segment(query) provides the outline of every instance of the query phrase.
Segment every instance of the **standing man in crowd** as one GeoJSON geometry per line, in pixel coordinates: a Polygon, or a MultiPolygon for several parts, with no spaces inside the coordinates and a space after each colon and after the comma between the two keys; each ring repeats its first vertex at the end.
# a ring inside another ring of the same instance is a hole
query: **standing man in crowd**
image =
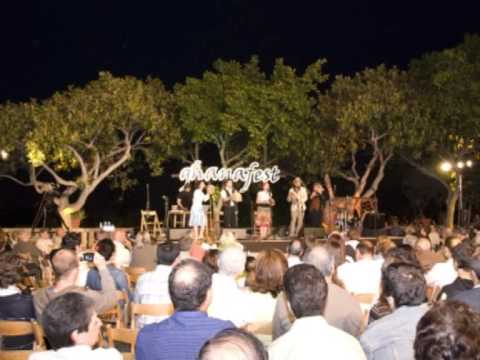
{"type": "Polygon", "coordinates": [[[137,338],[135,355],[137,360],[169,360],[173,359],[196,360],[203,344],[222,330],[235,327],[232,322],[208,317],[207,312],[211,299],[211,288],[212,282],[210,270],[203,264],[195,260],[188,259],[182,261],[174,267],[169,277],[169,292],[175,311],[171,317],[161,322],[145,326],[140,331],[137,338]]]}
{"type": "Polygon", "coordinates": [[[302,180],[298,176],[292,181],[292,186],[289,190],[287,200],[290,204],[290,209],[291,217],[289,229],[289,237],[297,237],[303,227],[304,218],[306,207],[306,203],[308,199],[307,191],[303,184],[302,180]]]}

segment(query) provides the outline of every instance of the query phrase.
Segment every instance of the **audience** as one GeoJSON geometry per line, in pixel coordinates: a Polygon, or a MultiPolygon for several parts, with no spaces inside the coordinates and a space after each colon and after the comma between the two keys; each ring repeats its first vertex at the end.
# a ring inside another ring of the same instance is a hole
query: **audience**
{"type": "Polygon", "coordinates": [[[471,269],[470,274],[474,287],[468,290],[457,293],[450,298],[459,301],[471,306],[475,311],[480,312],[480,250],[480,246],[476,245],[471,250],[470,255],[466,254],[465,260],[467,269],[471,269]]]}
{"type": "Polygon", "coordinates": [[[242,249],[236,246],[229,246],[220,253],[218,260],[219,273],[214,273],[212,277],[212,301],[208,309],[208,314],[212,317],[232,321],[236,326],[241,327],[252,321],[250,314],[251,310],[249,306],[247,296],[239,287],[235,279],[241,274],[244,269],[246,260],[246,255],[242,249]]]}
{"type": "Polygon", "coordinates": [[[63,238],[61,243],[61,247],[67,249],[73,250],[79,259],[79,272],[76,285],[80,287],[86,287],[87,278],[90,268],[88,262],[82,258],[81,240],[79,234],[73,233],[67,233],[63,238]]]}
{"type": "MultiPolygon", "coordinates": [[[[116,267],[113,262],[113,259],[115,255],[115,246],[112,240],[108,239],[100,240],[96,245],[96,249],[99,254],[103,256],[107,264],[107,268],[114,281],[117,290],[124,292],[132,299],[129,289],[128,281],[127,276],[124,272],[116,267]]],[[[89,289],[101,291],[102,289],[101,282],[101,278],[99,272],[97,268],[93,268],[88,272],[86,285],[89,289]]]]}
{"type": "Polygon", "coordinates": [[[283,289],[283,276],[288,268],[288,264],[284,255],[278,250],[265,250],[258,254],[256,260],[253,281],[247,293],[248,304],[250,308],[251,319],[253,323],[262,324],[270,324],[273,318],[277,297],[283,289]]]}
{"type": "Polygon", "coordinates": [[[445,260],[443,256],[433,251],[432,250],[432,245],[430,239],[424,237],[420,237],[417,241],[415,245],[416,256],[418,260],[423,271],[427,272],[432,269],[435,264],[442,262],[445,260]]]}
{"type": "Polygon", "coordinates": [[[41,251],[35,246],[33,242],[31,242],[30,232],[26,230],[21,230],[17,235],[17,242],[12,249],[14,253],[22,255],[28,255],[32,260],[40,258],[42,255],[41,251]]]}
{"type": "MultiPolygon", "coordinates": [[[[35,315],[32,296],[28,294],[23,294],[21,290],[18,286],[22,280],[21,271],[22,265],[20,260],[14,253],[5,253],[0,255],[0,320],[23,320],[28,321],[35,318],[35,315]]],[[[18,336],[16,337],[7,337],[3,339],[0,349],[11,350],[24,350],[32,348],[33,336],[18,336]]]]}
{"type": "Polygon", "coordinates": [[[42,229],[40,232],[39,236],[35,243],[36,246],[41,252],[44,256],[50,254],[50,253],[54,248],[54,243],[52,239],[51,239],[47,229],[42,229]]]}
{"type": "Polygon", "coordinates": [[[66,293],[75,292],[83,294],[92,299],[96,312],[100,314],[114,307],[116,303],[116,290],[114,282],[107,268],[106,262],[102,255],[94,253],[93,263],[99,271],[102,291],[97,291],[76,286],[79,270],[79,263],[76,255],[72,250],[66,249],[61,249],[52,256],[52,265],[56,280],[54,286],[39,289],[33,294],[36,317],[40,318],[43,311],[49,302],[55,298],[66,293]]]}
{"type": "Polygon", "coordinates": [[[201,360],[217,360],[221,359],[228,360],[268,360],[268,354],[263,345],[253,334],[241,329],[227,329],[222,331],[205,343],[200,352],[198,359],[201,360]]]}
{"type": "Polygon", "coordinates": [[[419,320],[425,313],[428,309],[425,296],[426,290],[425,280],[422,272],[419,267],[405,263],[392,263],[382,270],[382,278],[383,294],[388,298],[392,299],[393,312],[370,324],[360,338],[362,346],[369,360],[382,360],[413,359],[413,344],[415,336],[415,328],[419,320]]]}
{"type": "Polygon", "coordinates": [[[355,255],[356,262],[350,263],[345,263],[337,268],[337,272],[338,278],[342,281],[345,286],[347,291],[354,294],[378,294],[380,289],[381,269],[381,263],[373,259],[373,246],[371,242],[367,241],[362,241],[356,246],[355,255]]]}
{"type": "Polygon", "coordinates": [[[287,257],[288,267],[291,267],[298,264],[302,263],[301,258],[303,254],[304,249],[301,240],[297,239],[291,240],[287,248],[287,257]]]}
{"type": "MultiPolygon", "coordinates": [[[[328,285],[328,292],[324,316],[329,324],[354,336],[359,337],[360,333],[363,317],[359,302],[350,294],[345,290],[339,286],[333,283],[332,279],[334,270],[334,257],[328,245],[318,245],[308,252],[304,258],[305,263],[315,266],[321,273],[328,285]]],[[[289,310],[286,298],[283,293],[278,298],[273,319],[273,340],[287,332],[290,328],[294,320],[294,318],[289,310]]]]}
{"type": "Polygon", "coordinates": [[[443,250],[443,255],[448,260],[436,263],[432,268],[432,269],[425,274],[426,281],[428,286],[437,287],[442,288],[442,287],[452,283],[457,277],[457,273],[454,264],[452,256],[452,252],[455,247],[461,243],[461,240],[457,237],[449,237],[446,241],[443,250]]]}
{"type": "Polygon", "coordinates": [[[113,263],[120,269],[122,269],[130,266],[131,259],[131,255],[130,250],[131,246],[127,238],[126,231],[122,230],[115,230],[113,234],[113,241],[115,245],[115,255],[113,258],[113,263]]]}
{"type": "MultiPolygon", "coordinates": [[[[170,304],[171,302],[169,291],[169,277],[172,270],[172,265],[179,255],[180,251],[178,243],[168,242],[158,245],[156,257],[157,261],[157,265],[154,271],[148,272],[141,275],[137,281],[134,297],[134,302],[141,304],[170,304]]],[[[136,322],[138,327],[140,328],[147,324],[150,324],[164,319],[166,317],[140,316],[136,322]]]]}
{"type": "Polygon", "coordinates": [[[112,348],[108,349],[98,348],[92,349],[98,341],[100,333],[101,321],[97,316],[93,300],[79,293],[71,292],[73,293],[67,293],[50,301],[43,312],[42,321],[42,325],[44,332],[49,344],[53,350],[35,353],[30,356],[29,360],[61,360],[65,359],[114,360],[121,360],[122,356],[117,350],[112,348]]]}
{"type": "Polygon", "coordinates": [[[152,271],[156,268],[157,259],[156,261],[157,246],[151,243],[151,238],[149,233],[145,232],[144,234],[137,234],[137,239],[134,247],[132,253],[130,267],[135,267],[144,268],[148,271],[152,271]]]}
{"type": "Polygon", "coordinates": [[[171,317],[158,323],[147,325],[140,330],[137,338],[135,354],[137,360],[188,359],[196,360],[203,344],[222,330],[234,327],[233,323],[209,317],[206,312],[211,302],[211,287],[212,283],[210,270],[203,264],[193,259],[185,259],[175,266],[169,277],[169,292],[175,311],[171,317]]]}
{"type": "Polygon", "coordinates": [[[350,335],[328,324],[323,316],[327,301],[328,285],[320,271],[312,265],[306,264],[300,264],[289,269],[286,273],[284,279],[284,286],[288,302],[296,318],[290,330],[279,338],[274,341],[269,350],[270,358],[274,360],[287,360],[308,359],[319,357],[330,359],[366,359],[359,342],[350,335]]]}
{"type": "Polygon", "coordinates": [[[211,269],[213,273],[217,273],[219,271],[218,262],[220,251],[217,249],[211,249],[206,252],[204,257],[203,258],[202,262],[206,265],[211,269]]]}
{"type": "Polygon", "coordinates": [[[476,360],[480,359],[480,314],[472,310],[468,305],[454,301],[448,301],[436,304],[421,318],[417,326],[414,346],[415,360],[476,360]]]}

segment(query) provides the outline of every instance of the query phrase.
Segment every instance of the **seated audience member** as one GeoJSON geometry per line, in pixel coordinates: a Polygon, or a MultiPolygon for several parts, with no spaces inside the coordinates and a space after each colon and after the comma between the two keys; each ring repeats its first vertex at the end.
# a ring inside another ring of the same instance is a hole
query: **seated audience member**
{"type": "MultiPolygon", "coordinates": [[[[180,251],[177,243],[169,242],[158,245],[156,258],[157,260],[157,265],[154,271],[148,272],[143,274],[138,278],[135,290],[134,299],[134,303],[145,304],[169,304],[171,303],[168,280],[172,269],[172,265],[178,257],[180,251]]],[[[137,326],[140,328],[147,324],[149,324],[163,320],[166,317],[140,316],[137,321],[137,326]]]]}
{"type": "Polygon", "coordinates": [[[53,299],[66,293],[74,292],[82,294],[92,299],[97,313],[101,313],[110,309],[116,305],[116,288],[112,277],[109,272],[104,257],[95,252],[93,263],[98,270],[101,280],[101,291],[92,290],[77,286],[77,279],[79,272],[79,263],[76,255],[72,250],[66,249],[59,249],[52,257],[51,261],[56,280],[52,287],[43,288],[38,290],[33,294],[36,317],[40,318],[43,311],[48,303],[53,299]]]}
{"type": "Polygon", "coordinates": [[[471,306],[475,311],[480,312],[480,250],[480,246],[476,245],[473,249],[470,250],[470,255],[466,254],[466,256],[464,260],[466,263],[465,267],[471,269],[470,275],[474,285],[472,289],[463,291],[458,293],[451,297],[451,299],[460,301],[471,306]]]}
{"type": "Polygon", "coordinates": [[[356,251],[357,246],[360,242],[361,234],[359,230],[355,229],[352,229],[348,231],[348,232],[345,239],[345,249],[346,261],[351,262],[355,261],[356,251]]]}
{"type": "Polygon", "coordinates": [[[436,226],[432,225],[428,234],[428,237],[432,245],[432,247],[435,251],[439,249],[443,242],[438,231],[437,230],[436,226]]]}
{"type": "Polygon", "coordinates": [[[467,305],[460,302],[452,301],[436,303],[420,320],[416,329],[416,335],[414,346],[415,360],[476,360],[480,359],[480,314],[474,311],[467,305]]]}
{"type": "Polygon", "coordinates": [[[427,272],[432,269],[435,264],[445,261],[444,257],[442,255],[432,251],[432,245],[429,239],[424,237],[420,237],[417,241],[415,245],[416,256],[418,260],[423,271],[427,272]]]}
{"type": "Polygon", "coordinates": [[[345,286],[347,291],[354,294],[377,294],[380,288],[381,270],[381,264],[377,261],[373,260],[373,245],[368,241],[362,241],[356,246],[355,254],[356,262],[352,263],[345,263],[337,268],[337,276],[342,281],[345,286]]]}
{"type": "Polygon", "coordinates": [[[256,259],[254,256],[248,255],[246,258],[245,266],[243,274],[239,277],[237,278],[237,282],[241,288],[250,288],[250,287],[253,283],[256,263],[256,259]]]}
{"type": "Polygon", "coordinates": [[[179,262],[186,259],[191,259],[192,257],[190,253],[193,244],[193,240],[191,236],[187,235],[179,239],[178,243],[179,245],[180,252],[176,262],[179,262]]]}
{"type": "Polygon", "coordinates": [[[157,246],[151,243],[151,238],[148,232],[143,233],[145,234],[137,234],[137,239],[134,247],[132,251],[132,255],[131,260],[130,267],[137,267],[144,268],[148,271],[152,271],[155,269],[157,261],[156,260],[157,246]]]}
{"type": "Polygon", "coordinates": [[[85,287],[86,285],[87,278],[90,268],[87,261],[83,260],[81,253],[82,252],[80,235],[77,233],[67,233],[63,238],[61,244],[61,248],[73,250],[79,259],[80,259],[79,264],[79,274],[77,278],[77,282],[76,285],[80,287],[85,287]]]}
{"type": "Polygon", "coordinates": [[[147,325],[140,330],[137,338],[135,355],[137,360],[188,359],[197,359],[200,350],[204,343],[213,337],[222,330],[235,326],[230,322],[208,317],[206,312],[211,300],[211,272],[204,264],[192,259],[185,259],[175,266],[169,276],[169,292],[175,311],[171,317],[158,323],[147,325]]]}
{"type": "MultiPolygon", "coordinates": [[[[115,246],[112,240],[108,239],[104,239],[96,244],[96,249],[99,254],[103,256],[103,257],[107,263],[107,268],[115,283],[116,289],[124,292],[128,294],[131,300],[131,295],[129,290],[128,281],[126,274],[121,270],[116,267],[113,263],[113,259],[115,252],[115,246]]],[[[99,291],[102,290],[101,283],[101,278],[98,269],[94,268],[88,272],[86,285],[90,289],[99,291]]]]}
{"type": "Polygon", "coordinates": [[[381,235],[377,237],[377,241],[375,245],[375,252],[374,259],[382,264],[388,251],[396,247],[395,243],[393,242],[389,236],[383,235],[381,235]]]}
{"type": "Polygon", "coordinates": [[[242,329],[227,329],[220,332],[214,337],[204,344],[199,355],[199,360],[218,360],[222,359],[227,360],[268,360],[268,353],[261,341],[252,334],[242,329]]]}
{"type": "Polygon", "coordinates": [[[361,344],[369,360],[384,360],[413,359],[413,344],[415,336],[415,329],[418,322],[428,309],[425,296],[426,288],[425,280],[422,272],[420,268],[407,263],[392,263],[382,271],[382,283],[384,296],[393,298],[393,304],[394,308],[393,312],[370,324],[360,338],[361,344]]]}
{"type": "Polygon", "coordinates": [[[66,232],[64,228],[60,227],[55,230],[55,234],[53,235],[52,239],[54,246],[54,248],[60,248],[61,246],[63,237],[66,235],[66,232]]]}
{"type": "Polygon", "coordinates": [[[203,258],[202,263],[203,263],[209,267],[213,273],[217,273],[219,271],[218,262],[220,251],[217,249],[211,249],[206,252],[204,257],[203,258]]]}
{"type": "Polygon", "coordinates": [[[455,268],[453,259],[452,252],[455,247],[461,243],[461,239],[454,237],[450,237],[446,239],[445,246],[443,250],[444,257],[448,260],[436,263],[432,268],[432,269],[425,274],[426,281],[428,286],[437,287],[442,288],[442,287],[452,283],[457,277],[457,273],[455,268]]]}
{"type": "Polygon", "coordinates": [[[26,255],[30,256],[33,259],[37,259],[42,256],[41,252],[34,244],[31,240],[29,231],[25,230],[21,230],[17,236],[17,242],[13,248],[13,252],[17,254],[26,255]]]}
{"type": "Polygon", "coordinates": [[[387,234],[390,236],[397,237],[401,237],[405,236],[405,233],[401,226],[399,224],[399,220],[397,216],[393,216],[390,221],[387,230],[387,234]]]}
{"type": "Polygon", "coordinates": [[[234,246],[229,246],[220,253],[218,261],[219,272],[212,275],[212,301],[209,307],[208,312],[209,316],[220,319],[232,321],[236,326],[241,327],[247,324],[250,320],[250,309],[248,303],[247,295],[240,289],[236,281],[236,277],[241,274],[245,267],[246,255],[241,248],[234,246]]]}
{"type": "MultiPolygon", "coordinates": [[[[328,285],[328,293],[326,303],[325,311],[323,315],[329,324],[356,337],[360,335],[361,326],[363,321],[363,315],[358,301],[350,294],[345,290],[332,282],[332,279],[335,268],[334,263],[334,256],[329,250],[329,245],[318,245],[305,255],[304,260],[305,263],[315,266],[321,273],[328,285]]],[[[278,298],[273,319],[273,340],[287,332],[292,325],[294,318],[290,312],[286,298],[284,292],[278,298]]]]}
{"type": "Polygon", "coordinates": [[[130,242],[128,241],[126,231],[122,230],[115,230],[113,234],[113,241],[115,245],[115,255],[113,259],[113,263],[120,269],[122,269],[130,266],[131,258],[131,254],[130,250],[131,246],[130,242]]]}
{"type": "MultiPolygon", "coordinates": [[[[22,320],[29,321],[35,318],[32,295],[23,294],[19,287],[17,287],[21,280],[21,271],[22,265],[20,260],[14,253],[5,253],[0,255],[0,320],[22,320]]],[[[18,336],[16,337],[5,337],[1,343],[0,350],[23,350],[32,349],[33,336],[18,336]]]]}
{"type": "Polygon", "coordinates": [[[41,252],[44,256],[48,255],[54,248],[54,243],[52,239],[51,239],[47,229],[42,229],[40,233],[38,238],[35,243],[36,246],[41,252]]]}
{"type": "Polygon", "coordinates": [[[295,239],[291,241],[290,242],[287,248],[287,258],[288,266],[291,267],[298,264],[302,263],[301,258],[303,254],[304,248],[302,243],[300,239],[295,239]]]}
{"type": "Polygon", "coordinates": [[[408,246],[414,247],[418,239],[415,227],[412,225],[408,225],[405,230],[406,234],[403,239],[402,243],[405,245],[410,245],[408,246]]]}
{"type": "Polygon", "coordinates": [[[246,293],[248,303],[250,308],[251,320],[254,323],[271,323],[274,315],[277,297],[283,289],[283,277],[288,267],[287,261],[283,253],[276,249],[274,250],[267,250],[260,252],[257,256],[255,266],[253,282],[250,286],[250,291],[246,293]]]}
{"type": "Polygon", "coordinates": [[[444,286],[441,290],[438,295],[438,299],[443,299],[441,300],[449,299],[462,292],[468,290],[472,289],[474,287],[474,283],[472,279],[472,270],[469,266],[469,259],[472,253],[473,249],[471,245],[466,242],[464,242],[454,248],[452,252],[452,257],[454,261],[454,265],[457,272],[457,277],[454,282],[448,285],[444,286]]]}
{"type": "Polygon", "coordinates": [[[359,342],[350,335],[328,324],[323,315],[326,307],[328,292],[328,285],[320,271],[312,265],[306,264],[300,264],[289,269],[286,273],[284,279],[284,287],[288,302],[296,318],[290,330],[279,338],[274,341],[269,350],[270,358],[274,360],[290,360],[318,358],[333,359],[366,359],[359,342]]]}
{"type": "Polygon", "coordinates": [[[339,234],[333,233],[328,237],[327,243],[328,245],[329,252],[333,254],[334,258],[335,268],[337,268],[341,265],[345,263],[346,260],[345,247],[344,241],[339,234]]]}
{"type": "Polygon", "coordinates": [[[102,348],[92,349],[98,341],[102,324],[96,313],[93,300],[79,293],[67,293],[52,300],[45,308],[42,318],[42,326],[46,337],[53,350],[44,352],[35,353],[30,356],[29,360],[52,360],[75,359],[122,360],[121,354],[114,348],[106,349],[102,348]]]}

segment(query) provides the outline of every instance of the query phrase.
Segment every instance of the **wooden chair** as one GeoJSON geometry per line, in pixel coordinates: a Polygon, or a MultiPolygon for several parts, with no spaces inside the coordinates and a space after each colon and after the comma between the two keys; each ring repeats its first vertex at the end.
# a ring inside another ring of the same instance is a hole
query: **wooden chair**
{"type": "Polygon", "coordinates": [[[128,294],[123,291],[117,290],[116,293],[117,300],[117,304],[111,309],[99,315],[99,318],[105,323],[111,324],[115,324],[116,327],[120,327],[127,323],[126,322],[128,307],[128,294]],[[124,303],[122,308],[121,303],[124,303]]]}
{"type": "Polygon", "coordinates": [[[141,304],[131,303],[131,323],[130,328],[135,330],[136,326],[136,316],[140,315],[151,316],[159,316],[157,317],[165,316],[169,316],[173,314],[173,304],[141,304]]]}
{"type": "Polygon", "coordinates": [[[146,269],[142,267],[127,267],[125,270],[126,274],[127,273],[129,281],[129,284],[132,288],[136,283],[137,281],[140,276],[141,275],[146,272],[146,269]]]}
{"type": "Polygon", "coordinates": [[[115,342],[119,342],[124,343],[130,345],[130,352],[122,353],[123,359],[129,360],[134,358],[134,354],[137,335],[137,330],[133,329],[117,328],[113,328],[108,324],[106,332],[107,332],[108,346],[113,349],[115,342]]]}
{"type": "Polygon", "coordinates": [[[27,350],[13,350],[11,351],[0,351],[0,360],[28,360],[29,356],[35,351],[27,350]]]}
{"type": "Polygon", "coordinates": [[[20,336],[33,335],[34,339],[34,350],[43,350],[45,347],[43,337],[43,332],[37,322],[33,320],[31,321],[22,321],[4,320],[0,320],[0,336],[20,336]]]}

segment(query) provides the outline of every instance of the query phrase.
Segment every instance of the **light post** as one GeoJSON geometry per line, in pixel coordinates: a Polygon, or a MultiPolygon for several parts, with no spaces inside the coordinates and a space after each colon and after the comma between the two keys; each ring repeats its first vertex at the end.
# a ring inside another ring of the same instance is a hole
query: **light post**
{"type": "Polygon", "coordinates": [[[464,217],[463,210],[463,170],[466,168],[470,168],[474,165],[472,160],[460,160],[452,164],[451,162],[447,161],[442,162],[440,165],[440,170],[446,173],[452,171],[456,174],[458,181],[457,180],[458,200],[458,205],[457,222],[458,226],[463,226],[463,221],[464,217]]]}

